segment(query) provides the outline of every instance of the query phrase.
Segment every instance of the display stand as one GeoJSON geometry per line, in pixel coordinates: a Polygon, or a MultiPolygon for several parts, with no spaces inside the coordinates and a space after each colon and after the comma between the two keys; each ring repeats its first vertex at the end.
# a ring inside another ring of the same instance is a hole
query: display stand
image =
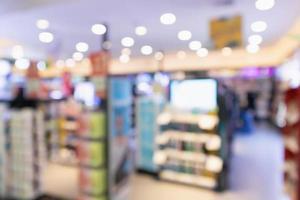
{"type": "Polygon", "coordinates": [[[296,89],[292,89],[286,92],[285,101],[287,109],[286,120],[286,125],[283,129],[284,136],[285,150],[285,185],[286,191],[292,200],[300,200],[300,186],[299,182],[300,172],[300,153],[299,149],[300,145],[300,88],[296,89]]]}
{"type": "MultiPolygon", "coordinates": [[[[219,95],[216,95],[214,101],[218,102],[217,112],[212,110],[208,113],[191,111],[185,111],[173,105],[167,108],[158,116],[158,122],[160,125],[161,133],[156,139],[158,149],[155,155],[155,161],[160,166],[159,173],[160,178],[164,180],[213,189],[218,190],[224,190],[227,186],[227,162],[229,159],[229,145],[227,135],[227,125],[223,123],[221,113],[224,108],[219,103],[219,95]]],[[[217,93],[217,87],[213,92],[217,93]]],[[[202,93],[202,95],[209,95],[206,93],[202,93]]]]}

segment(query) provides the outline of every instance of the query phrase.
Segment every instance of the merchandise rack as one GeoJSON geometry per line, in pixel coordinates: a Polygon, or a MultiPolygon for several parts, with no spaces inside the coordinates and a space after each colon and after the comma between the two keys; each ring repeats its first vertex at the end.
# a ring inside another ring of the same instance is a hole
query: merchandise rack
{"type": "Polygon", "coordinates": [[[229,110],[224,102],[230,100],[226,98],[226,93],[220,92],[218,88],[218,95],[217,99],[218,107],[217,112],[204,113],[184,112],[174,107],[168,107],[159,115],[157,120],[160,127],[160,133],[156,138],[157,150],[155,154],[155,161],[159,166],[159,177],[164,180],[190,185],[202,187],[219,191],[225,190],[228,186],[227,178],[228,174],[231,140],[230,135],[234,129],[230,128],[232,121],[231,116],[231,112],[225,112],[229,110]]]}

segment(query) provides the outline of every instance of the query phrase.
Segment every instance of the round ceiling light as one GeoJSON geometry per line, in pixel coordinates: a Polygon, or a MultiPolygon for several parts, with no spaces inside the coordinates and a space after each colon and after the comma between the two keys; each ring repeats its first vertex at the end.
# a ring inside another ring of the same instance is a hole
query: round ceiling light
{"type": "Polygon", "coordinates": [[[197,55],[200,57],[202,57],[202,58],[207,56],[209,52],[208,51],[206,48],[201,48],[197,51],[197,55]]]}
{"type": "Polygon", "coordinates": [[[43,32],[39,34],[39,40],[44,43],[51,43],[54,39],[54,37],[52,33],[48,32],[43,32]]]}
{"type": "Polygon", "coordinates": [[[254,35],[249,36],[248,40],[249,44],[254,44],[258,45],[262,43],[263,39],[261,35],[256,34],[254,35]]]}
{"type": "Polygon", "coordinates": [[[154,56],[155,60],[159,61],[162,60],[163,60],[164,56],[163,52],[159,52],[161,51],[157,52],[156,52],[154,56]]]}
{"type": "Polygon", "coordinates": [[[50,24],[48,20],[44,19],[40,19],[36,21],[36,25],[38,29],[44,30],[49,28],[50,24]]]}
{"type": "Polygon", "coordinates": [[[191,39],[192,37],[192,33],[191,32],[187,30],[185,30],[178,32],[178,36],[177,34],[179,40],[186,41],[191,39]]]}
{"type": "Polygon", "coordinates": [[[125,37],[121,40],[121,44],[125,47],[132,47],[135,43],[134,39],[130,37],[125,37]]]}
{"type": "Polygon", "coordinates": [[[255,4],[256,8],[259,10],[260,10],[264,11],[269,10],[273,8],[275,4],[275,0],[257,0],[255,4]]]}
{"type": "Polygon", "coordinates": [[[80,52],[87,52],[89,48],[89,45],[87,43],[83,42],[80,42],[76,44],[76,50],[80,52]]]}
{"type": "Polygon", "coordinates": [[[257,22],[253,22],[251,25],[251,29],[252,31],[257,33],[262,32],[264,32],[267,28],[267,23],[263,21],[255,21],[257,22]]]}
{"type": "Polygon", "coordinates": [[[74,54],[73,52],[72,58],[76,61],[81,61],[84,57],[84,55],[80,52],[75,52],[74,54]]]}
{"type": "Polygon", "coordinates": [[[153,50],[154,49],[150,46],[148,45],[146,45],[141,48],[141,53],[144,55],[148,55],[152,54],[153,50]]]}
{"type": "Polygon", "coordinates": [[[139,36],[142,36],[147,34],[147,28],[144,26],[137,26],[135,29],[135,34],[139,36]]]}
{"type": "Polygon", "coordinates": [[[258,52],[260,49],[260,47],[258,45],[254,44],[249,44],[249,46],[248,44],[246,48],[247,52],[252,53],[253,53],[253,54],[258,52]]]}
{"type": "Polygon", "coordinates": [[[129,55],[123,54],[119,57],[120,62],[123,63],[127,63],[131,60],[130,59],[129,55]]]}
{"type": "Polygon", "coordinates": [[[98,35],[102,35],[106,33],[107,29],[105,25],[101,24],[95,24],[91,27],[91,30],[94,34],[98,35]]]}
{"type": "Polygon", "coordinates": [[[17,59],[15,62],[16,69],[17,68],[23,70],[28,69],[30,65],[30,61],[28,59],[20,58],[21,59],[17,59]]]}
{"type": "Polygon", "coordinates": [[[172,13],[166,13],[162,15],[161,14],[160,21],[161,23],[165,25],[171,25],[175,23],[176,21],[176,16],[172,13]]]}
{"type": "Polygon", "coordinates": [[[203,46],[202,45],[200,41],[191,41],[189,44],[189,48],[194,51],[200,50],[199,49],[203,46]]]}
{"type": "Polygon", "coordinates": [[[75,62],[73,59],[70,58],[65,61],[66,66],[70,68],[75,66],[76,63],[75,62]]]}

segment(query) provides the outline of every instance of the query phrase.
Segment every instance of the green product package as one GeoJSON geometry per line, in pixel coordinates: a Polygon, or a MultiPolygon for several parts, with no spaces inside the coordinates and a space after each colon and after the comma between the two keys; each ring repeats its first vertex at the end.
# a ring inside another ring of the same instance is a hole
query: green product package
{"type": "Polygon", "coordinates": [[[90,130],[91,138],[102,138],[106,136],[106,116],[104,112],[95,112],[91,114],[90,121],[91,128],[90,130]]]}
{"type": "Polygon", "coordinates": [[[105,163],[105,143],[103,142],[92,142],[88,145],[90,145],[90,161],[93,167],[94,166],[103,166],[105,163]]]}
{"type": "Polygon", "coordinates": [[[105,169],[101,169],[103,170],[93,170],[93,171],[90,178],[91,178],[90,182],[92,187],[91,188],[91,193],[97,195],[101,195],[105,193],[107,189],[107,173],[105,169]]]}

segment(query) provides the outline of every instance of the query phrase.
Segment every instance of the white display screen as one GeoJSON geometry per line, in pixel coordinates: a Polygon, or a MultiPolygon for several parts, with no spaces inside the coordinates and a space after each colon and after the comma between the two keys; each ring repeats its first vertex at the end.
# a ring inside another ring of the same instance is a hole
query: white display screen
{"type": "Polygon", "coordinates": [[[196,79],[194,80],[172,81],[170,90],[171,98],[171,105],[178,109],[191,110],[198,110],[202,112],[207,112],[217,109],[217,84],[216,80],[210,79],[196,79]]]}

